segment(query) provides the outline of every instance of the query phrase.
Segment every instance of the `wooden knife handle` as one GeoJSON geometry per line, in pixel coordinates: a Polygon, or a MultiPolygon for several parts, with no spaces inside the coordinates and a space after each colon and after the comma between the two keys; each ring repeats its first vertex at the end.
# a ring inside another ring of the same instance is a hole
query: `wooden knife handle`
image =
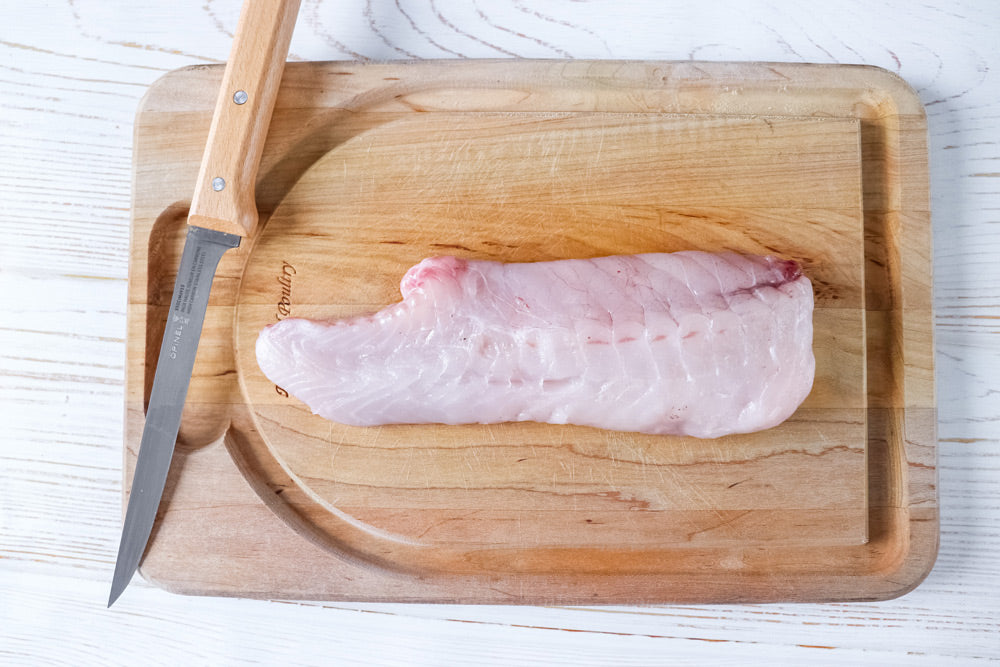
{"type": "Polygon", "coordinates": [[[188,219],[189,224],[243,236],[251,235],[259,220],[255,199],[255,181],[299,6],[301,0],[245,0],[242,9],[215,109],[188,219]]]}

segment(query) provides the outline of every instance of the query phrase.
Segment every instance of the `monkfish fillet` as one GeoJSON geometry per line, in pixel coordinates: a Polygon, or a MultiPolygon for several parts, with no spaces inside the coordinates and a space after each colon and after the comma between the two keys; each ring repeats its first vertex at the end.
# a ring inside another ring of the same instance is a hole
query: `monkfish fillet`
{"type": "Polygon", "coordinates": [[[367,316],[332,323],[289,318],[267,327],[259,334],[255,352],[264,375],[326,419],[361,426],[406,423],[466,424],[523,421],[584,425],[613,430],[710,438],[771,428],[788,418],[811,391],[814,375],[812,286],[796,262],[769,257],[693,251],[512,264],[443,257],[428,258],[409,270],[401,281],[402,302],[367,316]]]}

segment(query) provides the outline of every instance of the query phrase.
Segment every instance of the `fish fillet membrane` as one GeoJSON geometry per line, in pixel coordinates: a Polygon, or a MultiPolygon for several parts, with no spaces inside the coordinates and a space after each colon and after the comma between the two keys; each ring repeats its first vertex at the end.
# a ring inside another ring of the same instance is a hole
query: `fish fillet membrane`
{"type": "Polygon", "coordinates": [[[369,316],[327,322],[288,318],[262,329],[255,348],[259,366],[267,377],[327,420],[358,426],[407,423],[467,424],[524,421],[584,425],[613,430],[710,438],[771,428],[788,418],[809,394],[814,378],[812,285],[796,262],[772,257],[690,251],[511,264],[446,257],[428,258],[409,270],[401,280],[402,301],[369,316]]]}

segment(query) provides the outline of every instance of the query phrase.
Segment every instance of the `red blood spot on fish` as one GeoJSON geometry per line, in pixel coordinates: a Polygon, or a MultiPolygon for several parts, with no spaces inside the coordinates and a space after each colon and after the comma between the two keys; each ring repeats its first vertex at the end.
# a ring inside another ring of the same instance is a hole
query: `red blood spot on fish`
{"type": "Polygon", "coordinates": [[[791,282],[799,278],[802,274],[801,267],[798,262],[793,260],[773,259],[774,264],[785,282],[791,282]]]}
{"type": "Polygon", "coordinates": [[[434,283],[438,283],[450,280],[456,282],[468,269],[468,262],[462,259],[453,257],[428,258],[410,269],[404,276],[399,287],[404,299],[413,291],[424,288],[434,283]]]}

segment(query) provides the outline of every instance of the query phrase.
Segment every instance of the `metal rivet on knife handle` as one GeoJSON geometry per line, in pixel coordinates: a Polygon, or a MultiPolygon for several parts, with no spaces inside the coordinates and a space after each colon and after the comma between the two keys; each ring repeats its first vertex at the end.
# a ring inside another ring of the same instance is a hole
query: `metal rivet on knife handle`
{"type": "Polygon", "coordinates": [[[238,90],[234,95],[233,100],[236,105],[241,105],[247,102],[248,98],[248,94],[242,90],[238,90]]]}
{"type": "Polygon", "coordinates": [[[224,179],[220,177],[215,177],[212,181],[212,187],[214,191],[222,191],[225,187],[226,184],[224,179]]]}

